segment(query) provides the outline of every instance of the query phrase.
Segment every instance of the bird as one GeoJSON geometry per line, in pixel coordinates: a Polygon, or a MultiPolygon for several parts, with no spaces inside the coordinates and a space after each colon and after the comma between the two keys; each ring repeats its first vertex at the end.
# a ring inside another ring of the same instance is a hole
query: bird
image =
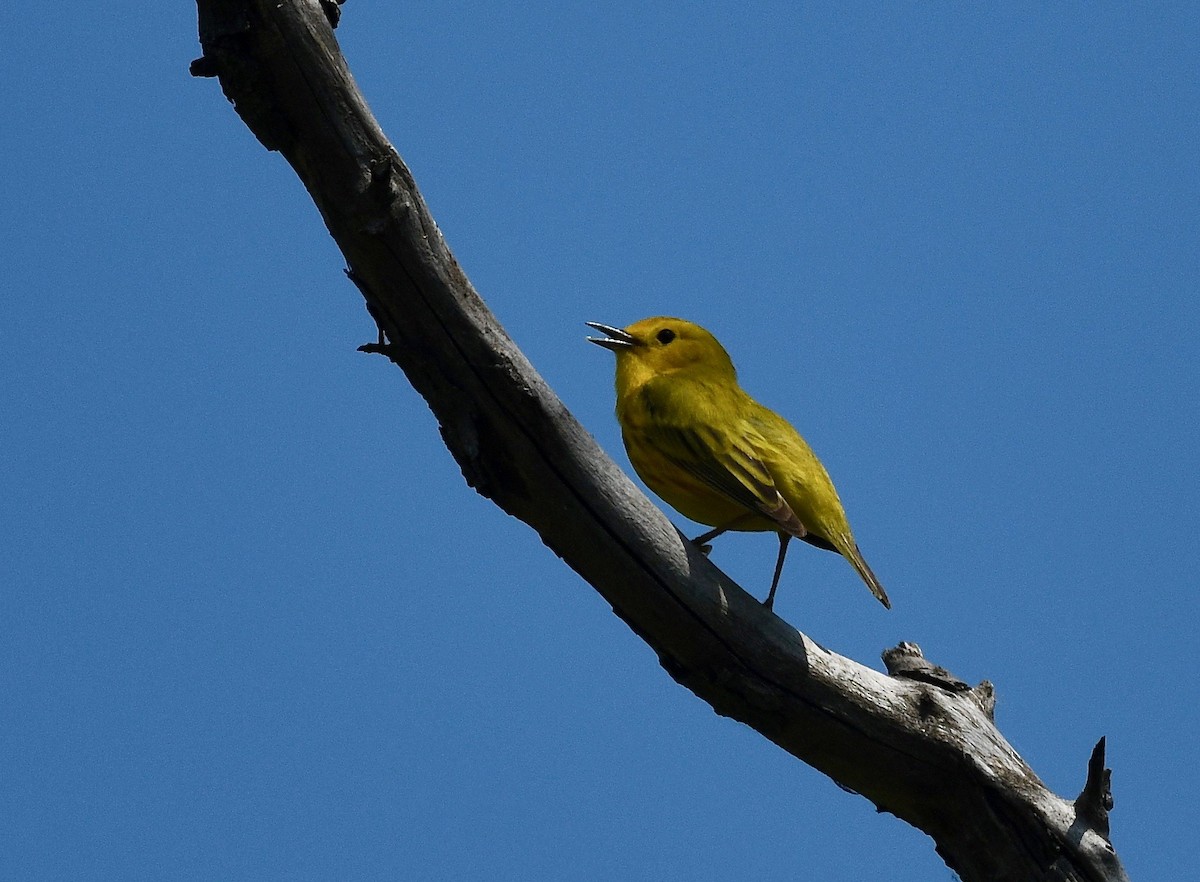
{"type": "Polygon", "coordinates": [[[891,601],[860,551],[831,478],[809,445],[786,419],[754,400],[739,384],[731,357],[713,334],[698,325],[676,317],[658,316],[639,320],[623,329],[595,322],[585,324],[606,336],[585,339],[616,353],[616,414],[629,460],[645,484],[683,516],[713,528],[692,541],[707,553],[709,541],[726,532],[777,532],[780,545],[772,582],[763,606],[772,609],[790,539],[796,538],[823,549],[836,551],[846,558],[873,594],[889,610],[891,601]]]}

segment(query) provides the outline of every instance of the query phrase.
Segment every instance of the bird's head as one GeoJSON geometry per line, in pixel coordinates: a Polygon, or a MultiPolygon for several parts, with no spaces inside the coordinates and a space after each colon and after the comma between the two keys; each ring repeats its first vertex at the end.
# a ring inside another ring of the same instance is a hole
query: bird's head
{"type": "Polygon", "coordinates": [[[695,324],[679,318],[659,316],[643,319],[622,329],[592,322],[586,324],[605,334],[605,338],[588,337],[589,341],[614,351],[617,357],[618,388],[640,385],[653,377],[668,373],[681,372],[708,379],[736,381],[736,371],[725,349],[710,332],[695,324]]]}

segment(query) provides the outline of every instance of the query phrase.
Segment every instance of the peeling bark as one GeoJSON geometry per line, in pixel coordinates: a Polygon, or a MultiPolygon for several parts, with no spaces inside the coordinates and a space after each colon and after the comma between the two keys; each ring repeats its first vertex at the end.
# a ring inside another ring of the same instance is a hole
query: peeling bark
{"type": "Polygon", "coordinates": [[[362,348],[385,355],[401,368],[438,418],[443,437],[470,486],[537,530],[545,544],[595,587],[622,620],[654,649],[667,672],[722,714],[743,722],[837,782],[932,836],[943,859],[966,882],[1048,880],[1118,882],[1127,878],[1107,838],[1111,793],[1102,740],[1092,757],[1083,791],[1073,803],[1051,793],[1010,746],[993,724],[994,691],[987,682],[972,689],[906,643],[886,653],[887,675],[825,650],[771,613],[711,564],[626,477],[568,412],[501,328],[453,259],[408,170],[368,110],[333,36],[339,6],[331,0],[198,0],[202,56],[191,67],[193,75],[215,77],[245,123],[264,146],[285,156],[314,200],[380,330],[380,340],[362,348]]]}

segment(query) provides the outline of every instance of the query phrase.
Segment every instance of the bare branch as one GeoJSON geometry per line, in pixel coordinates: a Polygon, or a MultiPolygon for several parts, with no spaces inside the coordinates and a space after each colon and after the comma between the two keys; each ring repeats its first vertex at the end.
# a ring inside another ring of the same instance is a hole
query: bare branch
{"type": "Polygon", "coordinates": [[[1085,785],[1075,803],[1076,815],[1106,840],[1109,835],[1109,824],[1108,813],[1114,805],[1111,789],[1111,770],[1105,767],[1106,739],[1102,737],[1097,743],[1089,760],[1085,785]]]}
{"type": "Polygon", "coordinates": [[[362,348],[384,354],[401,367],[439,420],[443,437],[470,486],[537,530],[544,542],[602,594],[621,618],[654,649],[669,674],[722,714],[742,721],[797,757],[934,837],[941,857],[966,880],[1072,879],[1109,882],[1126,878],[1107,840],[1107,809],[1098,817],[1092,779],[1075,805],[1050,793],[997,731],[990,718],[994,697],[989,683],[974,689],[922,658],[916,646],[905,645],[890,653],[889,676],[825,650],[765,609],[711,564],[617,468],[563,406],[494,319],[453,259],[408,170],[367,109],[333,37],[329,2],[305,0],[198,0],[203,57],[191,67],[197,76],[216,76],[244,122],[265,146],[282,153],[308,189],[380,329],[380,340],[362,348]]]}

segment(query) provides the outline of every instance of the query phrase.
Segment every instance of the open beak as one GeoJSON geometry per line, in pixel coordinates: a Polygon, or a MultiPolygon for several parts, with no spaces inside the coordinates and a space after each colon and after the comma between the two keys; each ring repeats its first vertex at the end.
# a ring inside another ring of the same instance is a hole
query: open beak
{"type": "Polygon", "coordinates": [[[588,341],[616,352],[633,347],[636,343],[635,339],[624,330],[594,322],[585,322],[588,326],[607,335],[606,338],[586,337],[588,341]]]}

